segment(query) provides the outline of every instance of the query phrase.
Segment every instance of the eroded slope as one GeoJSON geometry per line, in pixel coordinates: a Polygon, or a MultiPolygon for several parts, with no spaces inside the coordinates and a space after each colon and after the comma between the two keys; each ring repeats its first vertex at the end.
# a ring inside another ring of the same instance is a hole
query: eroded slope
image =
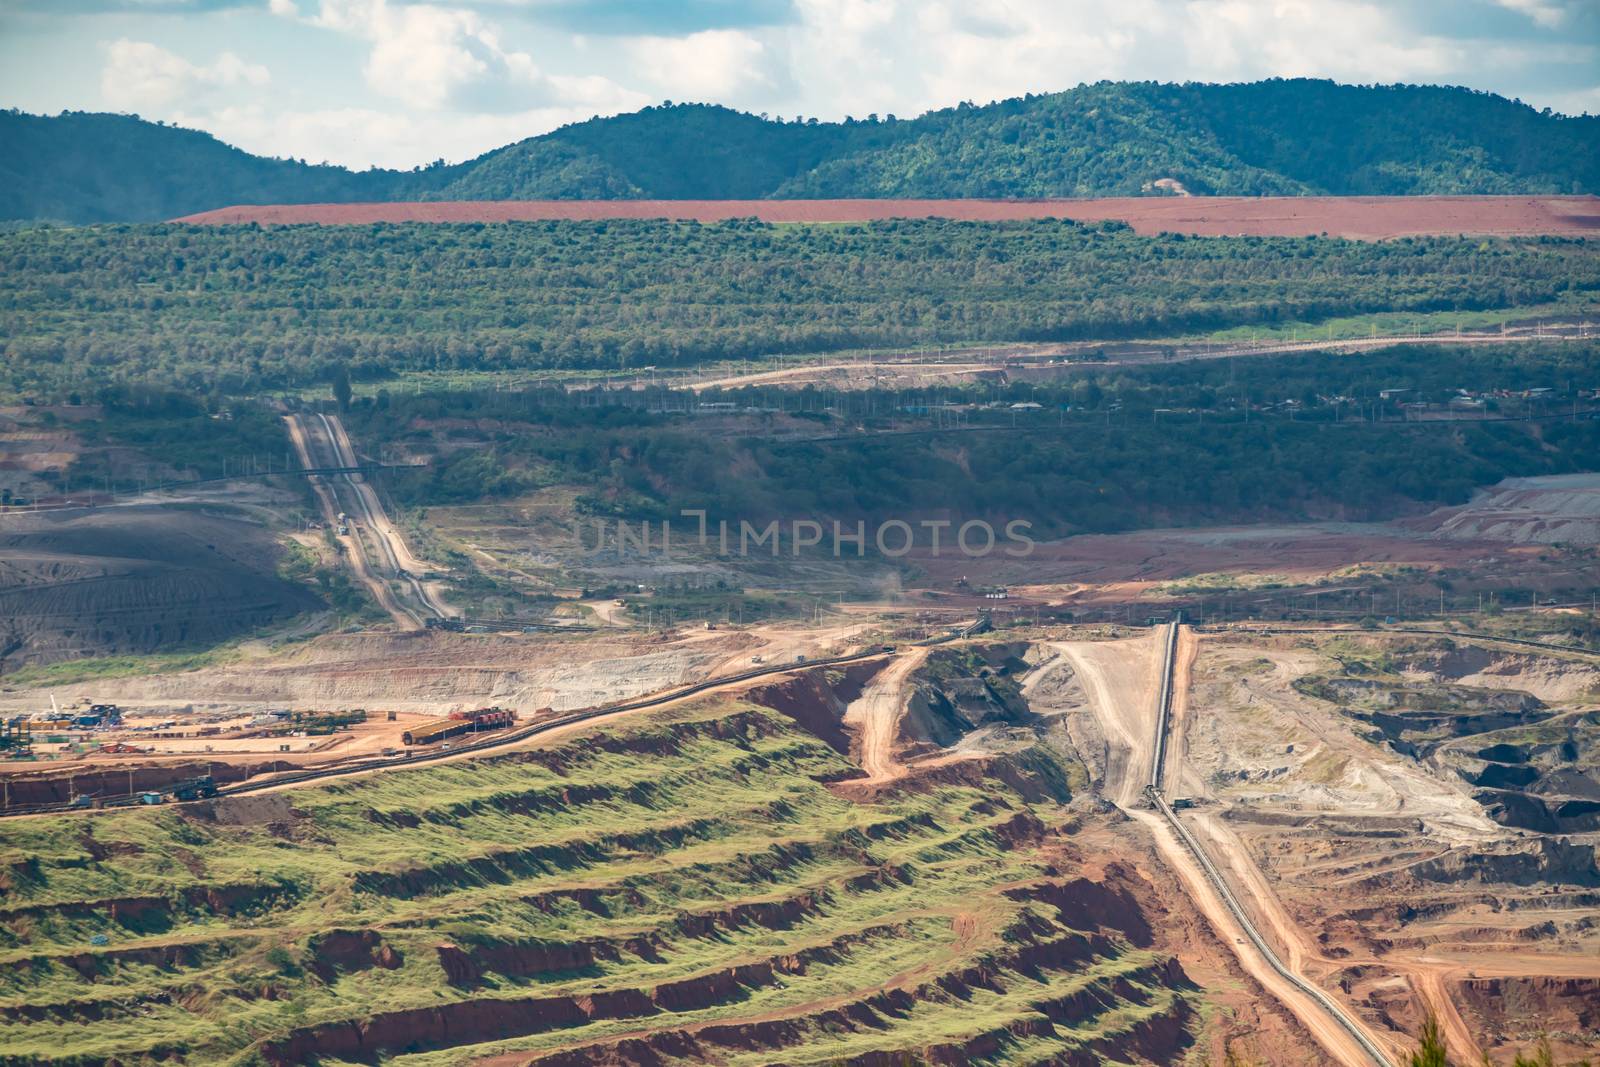
{"type": "Polygon", "coordinates": [[[1600,868],[1596,864],[1594,667],[1579,660],[1522,653],[1465,640],[1346,634],[1323,637],[1266,638],[1229,634],[1202,639],[1182,740],[1186,765],[1182,788],[1200,804],[1190,817],[1224,858],[1288,953],[1359,1007],[1369,1022],[1397,1033],[1414,1033],[1427,1011],[1439,1015],[1456,1058],[1475,1062],[1484,1050],[1503,1057],[1549,1035],[1559,1054],[1593,1054],[1600,979],[1594,913],[1600,902],[1600,868]]]}

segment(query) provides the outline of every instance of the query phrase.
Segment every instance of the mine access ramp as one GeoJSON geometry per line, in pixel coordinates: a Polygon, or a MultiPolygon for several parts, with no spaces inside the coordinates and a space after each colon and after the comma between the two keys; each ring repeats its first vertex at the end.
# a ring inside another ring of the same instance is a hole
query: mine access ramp
{"type": "Polygon", "coordinates": [[[1144,791],[1150,806],[1159,813],[1196,861],[1205,877],[1247,937],[1270,968],[1317,1004],[1331,1019],[1355,1041],[1377,1067],[1391,1067],[1388,1058],[1360,1025],[1324,991],[1285,965],[1257,927],[1201,843],[1178,817],[1174,806],[1191,807],[1193,802],[1187,797],[1170,804],[1163,791],[1164,765],[1173,691],[1178,640],[1182,621],[1181,612],[1169,625],[1165,639],[1162,669],[1157,697],[1156,736],[1153,747],[1149,781],[1144,791]]]}

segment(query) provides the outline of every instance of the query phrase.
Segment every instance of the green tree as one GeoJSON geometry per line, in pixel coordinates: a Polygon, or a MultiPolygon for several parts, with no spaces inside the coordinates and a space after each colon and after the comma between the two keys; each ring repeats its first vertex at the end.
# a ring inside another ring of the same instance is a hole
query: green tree
{"type": "Polygon", "coordinates": [[[1430,1013],[1423,1023],[1419,1036],[1419,1047],[1410,1056],[1407,1062],[1408,1067],[1450,1067],[1441,1030],[1436,1018],[1430,1013]]]}
{"type": "Polygon", "coordinates": [[[352,394],[352,388],[348,368],[341,366],[333,373],[332,386],[333,395],[341,412],[349,412],[352,394]]]}

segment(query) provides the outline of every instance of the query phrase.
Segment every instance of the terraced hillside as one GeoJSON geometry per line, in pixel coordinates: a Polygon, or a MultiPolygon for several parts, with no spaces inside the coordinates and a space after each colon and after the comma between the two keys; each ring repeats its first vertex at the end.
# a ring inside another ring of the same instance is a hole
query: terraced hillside
{"type": "Polygon", "coordinates": [[[1154,886],[1130,865],[1086,856],[1061,778],[1036,754],[971,766],[863,804],[844,799],[829,784],[860,772],[834,747],[776,710],[729,698],[677,708],[529,750],[311,788],[162,809],[18,820],[0,826],[0,1045],[10,1063],[221,1063],[392,1062],[400,1064],[807,1063],[1175,1061],[1199,1038],[1210,1010],[1170,949],[1154,886]]]}

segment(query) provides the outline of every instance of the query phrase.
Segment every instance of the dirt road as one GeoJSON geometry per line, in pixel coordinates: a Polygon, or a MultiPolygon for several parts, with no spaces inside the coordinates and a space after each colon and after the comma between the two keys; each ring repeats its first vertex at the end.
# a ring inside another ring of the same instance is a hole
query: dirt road
{"type": "MultiPolygon", "coordinates": [[[[420,575],[435,568],[413,556],[404,539],[393,525],[376,493],[361,474],[345,474],[336,476],[347,488],[366,527],[373,537],[394,575],[410,588],[414,599],[429,613],[442,618],[451,614],[420,579],[420,575]]],[[[320,413],[319,420],[341,466],[356,467],[359,462],[340,420],[335,416],[320,413]]]]}
{"type": "Polygon", "coordinates": [[[834,389],[913,388],[985,374],[1070,373],[1075,369],[1312,353],[1358,354],[1381,348],[1410,345],[1492,345],[1521,344],[1542,338],[1578,338],[1593,332],[1589,326],[1565,323],[1549,326],[1508,326],[1498,329],[1448,330],[1431,333],[1386,334],[1352,338],[1299,338],[1218,343],[1076,342],[1025,348],[995,347],[952,351],[946,356],[902,355],[794,362],[788,365],[695,377],[673,383],[673,388],[694,392],[759,387],[799,388],[808,385],[824,385],[834,389]]]}
{"type": "Polygon", "coordinates": [[[1347,1067],[1371,1067],[1370,1059],[1360,1046],[1312,999],[1275,971],[1247,937],[1191,856],[1161,817],[1147,810],[1128,810],[1128,814],[1151,833],[1161,857],[1178,876],[1187,894],[1225,945],[1231,949],[1242,968],[1271,995],[1287,1008],[1317,1041],[1334,1061],[1347,1067]]]}
{"type": "Polygon", "coordinates": [[[906,769],[897,760],[895,750],[901,720],[906,710],[910,692],[907,684],[912,674],[926,659],[928,649],[913,647],[904,650],[872,680],[859,697],[848,705],[843,721],[857,730],[861,748],[860,761],[870,783],[887,781],[902,775],[906,769]]]}
{"type": "Polygon", "coordinates": [[[1404,978],[1435,1015],[1448,1048],[1456,1063],[1479,1063],[1483,1055],[1478,1042],[1459,1011],[1450,991],[1456,982],[1470,978],[1482,979],[1515,978],[1550,980],[1600,978],[1600,958],[1587,955],[1509,948],[1491,952],[1473,951],[1455,955],[1449,950],[1432,946],[1415,956],[1390,953],[1373,959],[1373,963],[1404,978]]]}
{"type": "MultiPolygon", "coordinates": [[[[341,546],[355,576],[369,591],[377,602],[403,630],[422,629],[422,623],[415,613],[403,607],[388,584],[374,573],[368,562],[366,549],[355,531],[347,527],[347,533],[338,533],[338,515],[342,509],[332,485],[320,476],[311,476],[310,481],[323,513],[323,521],[341,546]]],[[[318,466],[306,428],[298,416],[290,415],[285,419],[291,441],[302,464],[308,468],[318,466]]]]}
{"type": "Polygon", "coordinates": [[[866,361],[806,363],[777,370],[746,373],[693,381],[680,387],[697,393],[712,389],[730,389],[765,386],[783,386],[792,388],[823,382],[837,386],[840,377],[863,379],[863,388],[881,380],[885,386],[905,384],[900,380],[910,376],[933,375],[943,379],[956,376],[968,376],[996,370],[1000,362],[897,361],[881,363],[866,361]]]}
{"type": "MultiPolygon", "coordinates": [[[[341,474],[327,478],[312,475],[311,482],[330,530],[337,530],[339,514],[348,512],[347,532],[335,535],[346,550],[353,571],[389,615],[404,629],[420,629],[426,616],[447,617],[452,613],[419,577],[432,566],[415,558],[387,515],[374,489],[358,474],[341,474]],[[397,593],[390,581],[398,581],[405,593],[397,593]],[[363,537],[363,530],[371,539],[371,549],[363,537]]],[[[297,415],[285,416],[291,440],[304,466],[359,466],[359,461],[338,417],[319,414],[315,418],[297,415]]]]}
{"type": "MultiPolygon", "coordinates": [[[[1277,958],[1274,962],[1239,925],[1239,919],[1218,893],[1190,848],[1180,841],[1167,820],[1143,810],[1135,815],[1141,822],[1158,827],[1157,841],[1164,858],[1178,871],[1188,887],[1203,882],[1205,894],[1189,893],[1218,931],[1235,930],[1233,946],[1237,959],[1305,1025],[1330,1054],[1351,1067],[1369,1067],[1373,1057],[1345,1027],[1354,1026],[1374,1047],[1396,1051],[1348,1009],[1343,1023],[1279,969],[1287,970],[1305,984],[1315,986],[1304,970],[1307,955],[1316,955],[1305,936],[1274,894],[1236,835],[1218,819],[1202,814],[1189,817],[1185,826],[1226,884],[1240,909],[1277,958]]],[[[1174,651],[1173,693],[1169,717],[1168,780],[1181,783],[1186,776],[1187,733],[1196,716],[1188,697],[1198,645],[1194,631],[1180,627],[1174,651]]]]}
{"type": "Polygon", "coordinates": [[[627,615],[626,607],[615,602],[615,600],[602,598],[582,601],[580,603],[591,611],[597,620],[605,626],[626,628],[634,625],[627,615]]]}
{"type": "Polygon", "coordinates": [[[223,791],[225,795],[271,793],[318,784],[332,779],[345,780],[423,764],[430,766],[475,759],[512,750],[540,747],[578,732],[591,731],[630,716],[671,708],[717,695],[737,695],[772,677],[812,670],[838,662],[870,659],[878,654],[873,652],[853,652],[840,657],[752,670],[745,677],[713,678],[670,692],[642,698],[610,711],[595,710],[571,721],[553,722],[548,725],[530,724],[502,739],[490,737],[474,747],[452,752],[445,748],[425,753],[425,759],[385,766],[354,767],[349,769],[328,768],[322,777],[299,781],[249,783],[223,791]]]}
{"type": "MultiPolygon", "coordinates": [[[[1247,936],[1186,847],[1161,817],[1143,806],[1142,798],[1155,748],[1158,689],[1162,673],[1166,631],[1159,627],[1140,637],[1117,641],[1052,643],[1073,666],[1104,734],[1107,751],[1103,792],[1150,833],[1164,862],[1177,874],[1185,891],[1246,972],[1291,1012],[1337,1062],[1348,1067],[1370,1067],[1371,1060],[1362,1048],[1316,1001],[1276,971],[1247,936]]],[[[1174,701],[1170,712],[1172,737],[1167,747],[1168,777],[1173,781],[1182,780],[1183,732],[1195,713],[1185,697],[1196,647],[1193,633],[1180,633],[1174,672],[1174,701]]],[[[1276,937],[1292,947],[1299,944],[1298,933],[1279,930],[1276,937]]],[[[1291,968],[1297,969],[1298,957],[1290,952],[1291,968]]]]}

